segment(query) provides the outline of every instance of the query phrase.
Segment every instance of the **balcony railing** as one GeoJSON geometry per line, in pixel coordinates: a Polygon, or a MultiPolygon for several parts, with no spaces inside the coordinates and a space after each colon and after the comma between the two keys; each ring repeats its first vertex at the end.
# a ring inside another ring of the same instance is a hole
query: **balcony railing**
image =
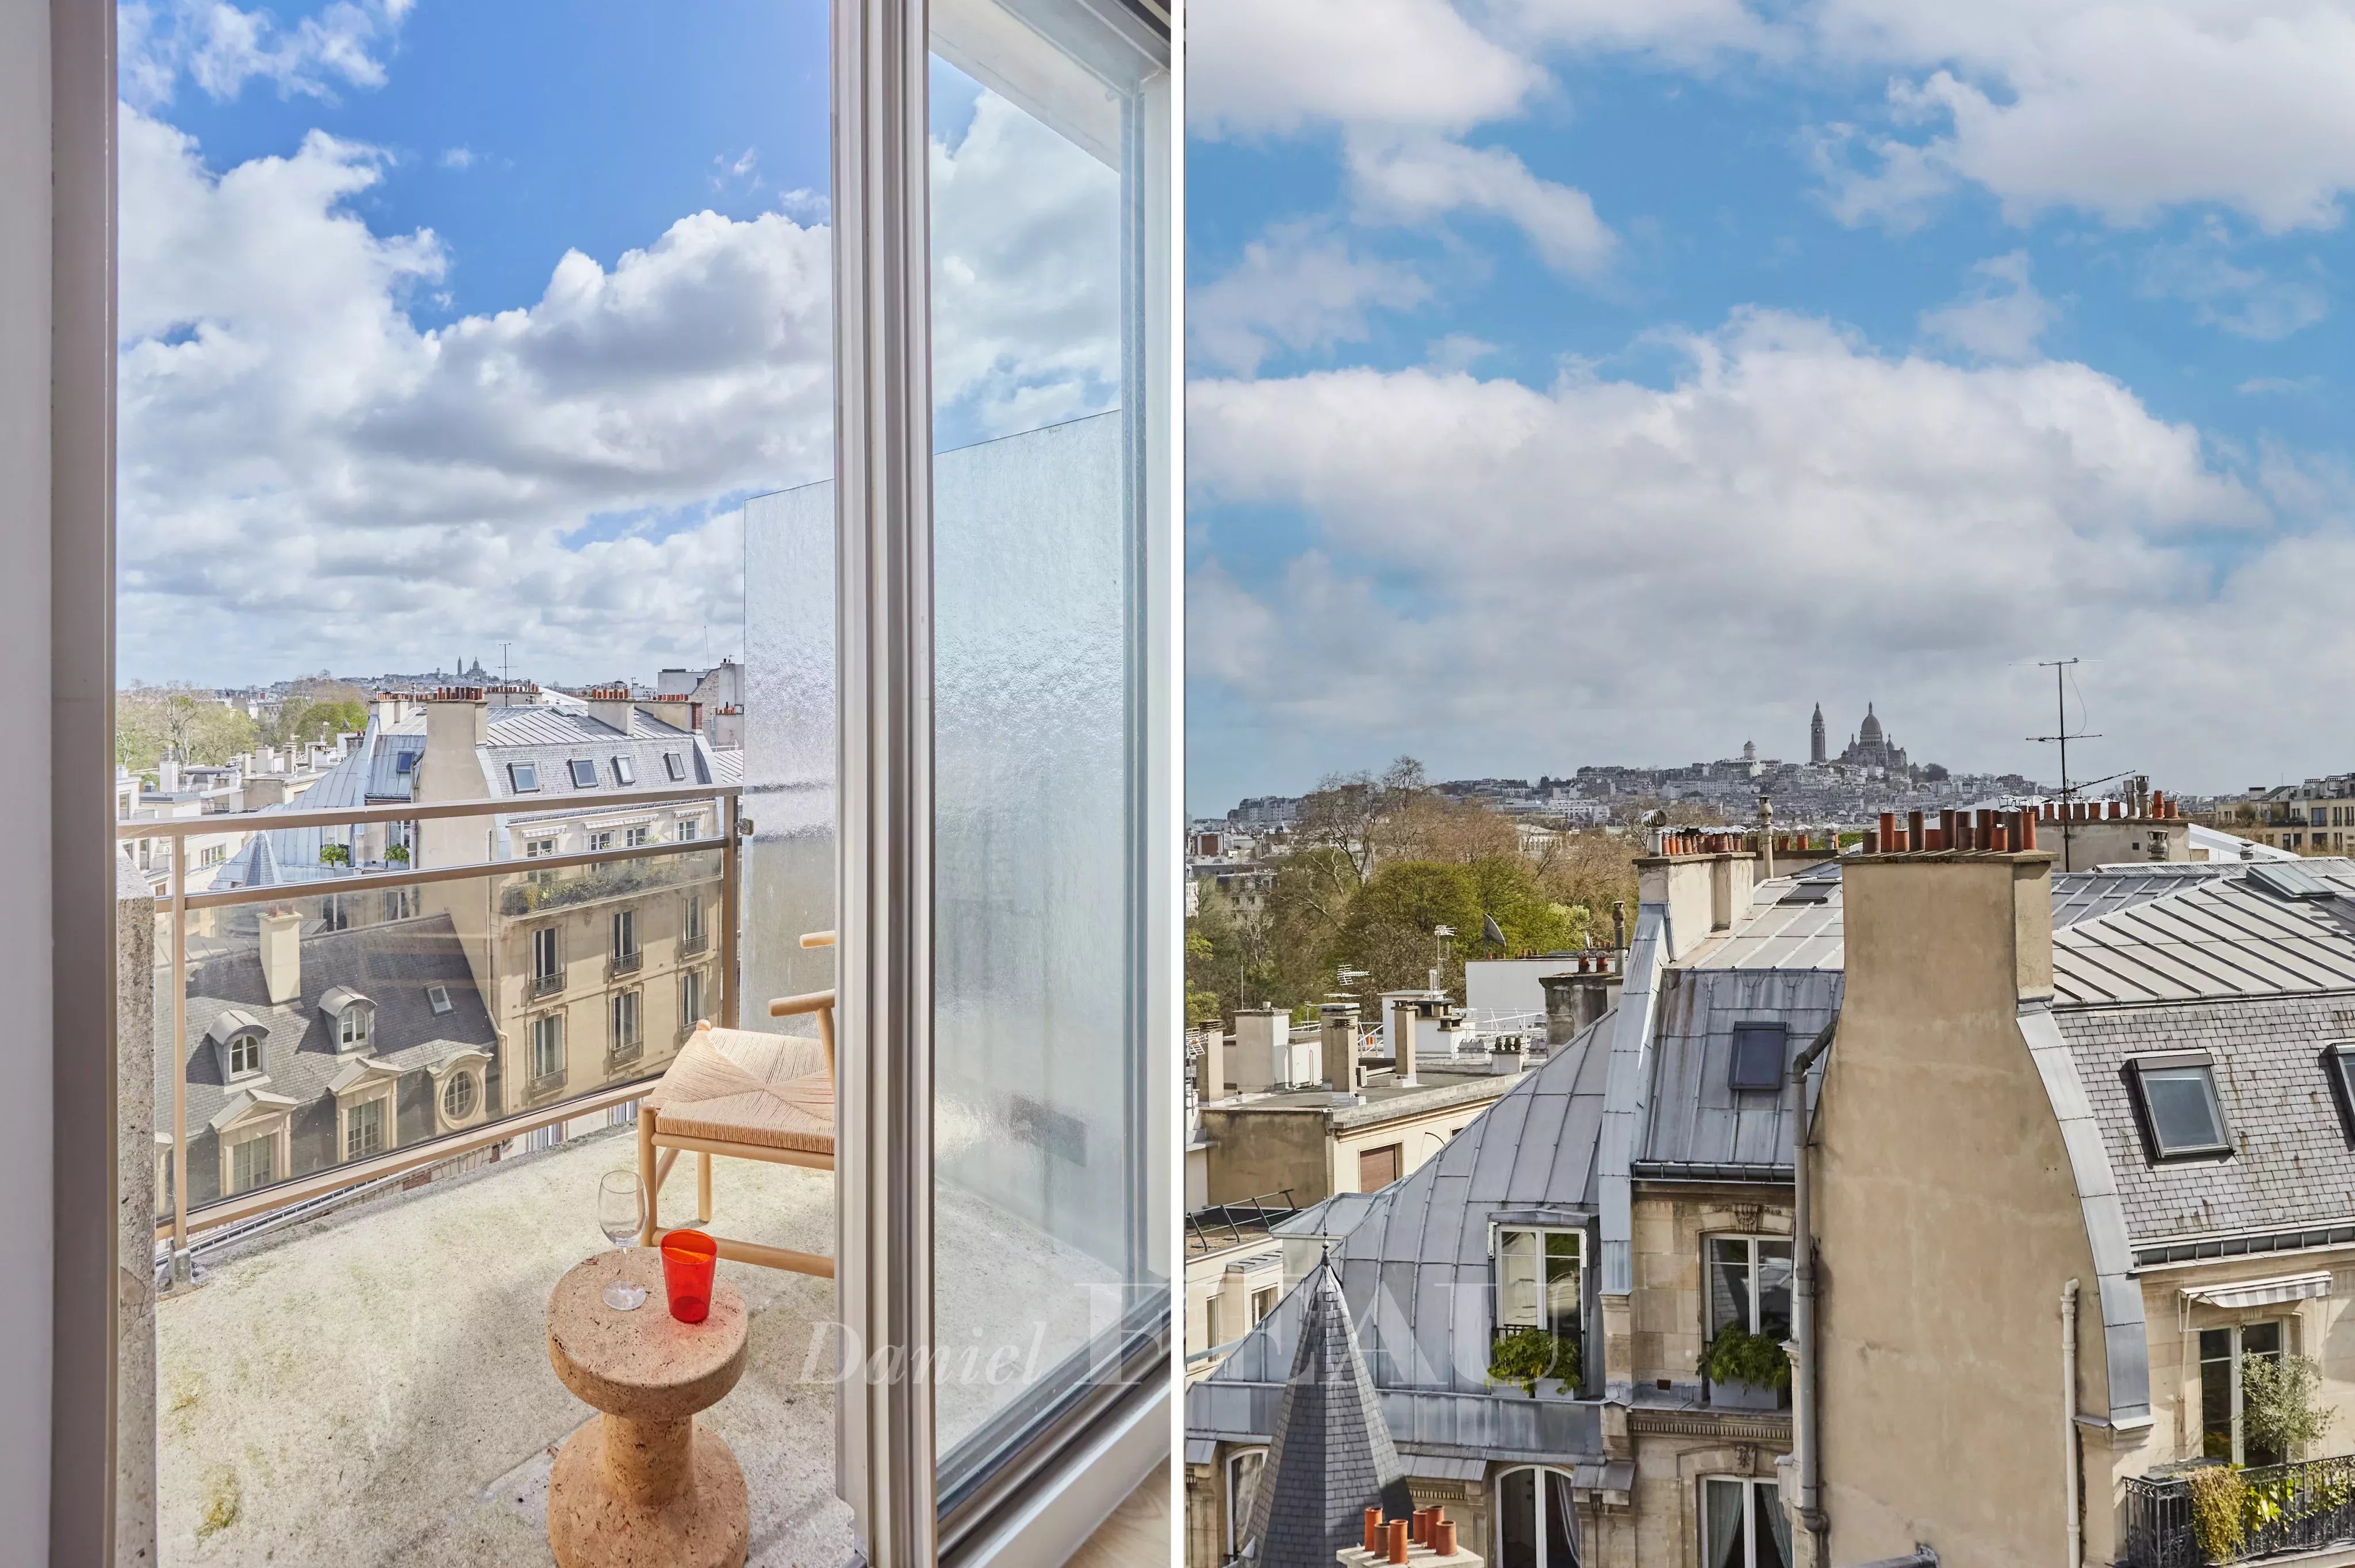
{"type": "Polygon", "coordinates": [[[611,955],[609,972],[611,977],[617,978],[636,973],[642,969],[644,961],[643,949],[622,953],[611,955]]]}
{"type": "Polygon", "coordinates": [[[2355,1543],[2355,1457],[2345,1456],[2237,1470],[2215,1467],[2159,1478],[2132,1478],[2126,1481],[2125,1561],[2132,1568],[2200,1568],[2211,1563],[2236,1563],[2355,1543]],[[2204,1507],[2195,1507],[2195,1494],[2203,1489],[2211,1492],[2204,1507]]]}
{"type": "Polygon", "coordinates": [[[709,943],[708,932],[699,930],[682,937],[678,946],[678,951],[682,957],[698,956],[708,949],[709,943]]]}
{"type": "MultiPolygon", "coordinates": [[[[155,900],[159,919],[157,1020],[157,1127],[163,1147],[157,1239],[169,1238],[175,1283],[187,1279],[189,1236],[486,1151],[523,1134],[635,1101],[669,1056],[636,1048],[601,1054],[602,1072],[531,1075],[527,1021],[499,997],[498,975],[522,972],[528,1000],[562,992],[566,973],[532,977],[523,933],[502,926],[517,916],[702,880],[718,885],[718,995],[699,1004],[715,1021],[730,1025],[738,1017],[739,789],[705,785],[601,794],[582,810],[692,801],[718,802],[724,828],[719,837],[518,861],[302,869],[307,880],[193,893],[188,837],[510,815],[517,803],[495,799],[396,806],[271,811],[118,823],[118,839],[169,840],[172,874],[155,900]],[[363,991],[414,987],[418,1012],[432,1013],[418,1040],[377,1039],[370,1054],[389,1070],[473,1073],[486,1118],[454,1133],[442,1133],[431,1114],[387,1126],[384,1150],[354,1159],[318,1134],[315,1055],[304,1047],[317,996],[337,983],[363,991]],[[251,1097],[225,1081],[226,1053],[250,1034],[261,1042],[271,1094],[251,1097]],[[272,1138],[267,1184],[229,1192],[235,1147],[255,1137],[272,1138]],[[390,1054],[420,1044],[448,1048],[430,1065],[390,1054]]],[[[638,953],[617,956],[613,973],[629,973],[644,962],[638,953]]],[[[656,1017],[657,1039],[671,1039],[667,1020],[656,1017]]]]}

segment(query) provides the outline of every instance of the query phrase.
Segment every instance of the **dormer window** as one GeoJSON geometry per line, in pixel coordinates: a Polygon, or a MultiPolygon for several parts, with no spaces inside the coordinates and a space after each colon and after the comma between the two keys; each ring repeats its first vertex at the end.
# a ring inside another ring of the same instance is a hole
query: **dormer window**
{"type": "Polygon", "coordinates": [[[403,751],[396,752],[394,762],[395,776],[405,776],[412,773],[419,756],[415,751],[403,751]]]}
{"type": "Polygon", "coordinates": [[[570,779],[575,789],[591,789],[597,785],[597,770],[593,760],[586,758],[572,758],[569,763],[570,779]]]}
{"type": "Polygon", "coordinates": [[[373,1003],[362,994],[346,986],[337,986],[322,994],[319,1006],[333,1021],[334,1036],[339,1054],[366,1050],[371,1044],[373,1003]]]}
{"type": "Polygon", "coordinates": [[[674,781],[683,781],[687,777],[683,757],[677,751],[663,753],[664,765],[668,779],[674,781]]]}
{"type": "Polygon", "coordinates": [[[229,1076],[233,1079],[261,1075],[263,1067],[262,1035],[251,1033],[242,1033],[232,1037],[229,1043],[229,1076]]]}
{"type": "Polygon", "coordinates": [[[535,764],[525,762],[512,762],[507,764],[512,791],[518,793],[538,792],[539,789],[535,764]]]}
{"type": "Polygon", "coordinates": [[[612,772],[615,784],[620,787],[627,787],[634,784],[634,767],[632,759],[625,757],[615,757],[611,759],[612,772]]]}
{"type": "Polygon", "coordinates": [[[1738,1092],[1765,1092],[1781,1088],[1785,1075],[1787,1026],[1781,1022],[1737,1023],[1733,1026],[1730,1068],[1730,1087],[1738,1092]]]}
{"type": "Polygon", "coordinates": [[[2212,1066],[2206,1052],[2185,1052],[2132,1058],[2124,1069],[2133,1094],[2134,1107],[2149,1159],[2156,1162],[2222,1157],[2232,1151],[2214,1080],[2212,1066]]]}

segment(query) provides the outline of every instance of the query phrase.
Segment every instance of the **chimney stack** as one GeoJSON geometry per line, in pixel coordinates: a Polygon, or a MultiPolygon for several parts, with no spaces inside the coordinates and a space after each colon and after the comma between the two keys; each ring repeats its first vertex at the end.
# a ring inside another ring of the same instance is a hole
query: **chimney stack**
{"type": "Polygon", "coordinates": [[[1224,1037],[1222,1030],[1213,1023],[1200,1033],[1202,1051],[1198,1062],[1197,1085],[1200,1100],[1205,1103],[1224,1099],[1228,1092],[1224,1078],[1224,1037]]]}
{"type": "Polygon", "coordinates": [[[613,684],[591,687],[585,693],[590,716],[627,736],[633,732],[635,705],[632,701],[630,689],[626,682],[613,684]]]}
{"type": "Polygon", "coordinates": [[[259,918],[258,951],[268,999],[272,1005],[285,1005],[300,996],[300,938],[302,918],[299,913],[293,911],[262,913],[259,918]]]}

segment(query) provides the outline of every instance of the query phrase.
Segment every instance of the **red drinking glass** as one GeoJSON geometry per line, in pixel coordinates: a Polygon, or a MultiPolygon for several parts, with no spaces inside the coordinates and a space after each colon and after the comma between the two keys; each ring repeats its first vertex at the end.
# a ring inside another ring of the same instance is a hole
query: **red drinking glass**
{"type": "Polygon", "coordinates": [[[706,1234],[692,1230],[679,1230],[665,1234],[660,1245],[670,1313],[678,1321],[697,1324],[707,1319],[717,1261],[717,1242],[706,1234]]]}

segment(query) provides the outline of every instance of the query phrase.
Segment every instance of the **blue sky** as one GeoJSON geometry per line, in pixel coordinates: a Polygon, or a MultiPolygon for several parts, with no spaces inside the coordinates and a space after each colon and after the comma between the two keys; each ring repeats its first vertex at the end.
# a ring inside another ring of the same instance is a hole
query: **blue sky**
{"type": "MultiPolygon", "coordinates": [[[[741,503],[747,495],[824,478],[831,466],[829,163],[825,0],[721,0],[667,9],[602,1],[463,6],[442,0],[347,0],[262,7],[169,0],[123,8],[120,663],[124,678],[228,685],[314,673],[421,673],[512,644],[516,672],[568,684],[651,674],[742,649],[741,503]]],[[[1117,241],[1113,172],[946,67],[936,73],[933,231],[943,281],[933,300],[940,434],[960,443],[1099,410],[1118,382],[1117,241]]]]}
{"type": "Polygon", "coordinates": [[[1203,0],[1189,20],[1189,804],[1199,812],[1412,752],[1441,776],[1560,774],[1590,761],[1674,763],[1728,756],[1753,737],[1768,756],[1800,755],[1813,702],[1844,732],[1871,702],[1917,758],[2033,772],[2051,704],[2036,659],[2080,654],[2094,763],[2149,768],[2175,789],[2220,789],[2349,767],[2343,730],[2273,673],[2343,664],[2349,526],[2345,189],[2355,181],[2355,112],[2338,86],[2355,61],[2355,16],[2347,5],[1993,4],[1956,13],[1881,0],[1605,7],[1580,0],[1393,0],[1261,7],[1203,0]]]}

